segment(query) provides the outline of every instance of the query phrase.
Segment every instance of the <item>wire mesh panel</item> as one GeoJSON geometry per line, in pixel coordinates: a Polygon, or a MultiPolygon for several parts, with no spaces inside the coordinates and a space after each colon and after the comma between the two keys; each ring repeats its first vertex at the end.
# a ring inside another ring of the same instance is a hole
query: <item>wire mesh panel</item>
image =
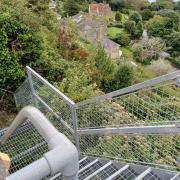
{"type": "Polygon", "coordinates": [[[74,141],[73,136],[72,138],[73,129],[72,110],[73,102],[60,92],[56,89],[38,74],[29,68],[28,71],[28,77],[21,87],[16,91],[15,96],[17,106],[19,109],[27,105],[32,105],[40,110],[53,124],[57,129],[66,135],[72,140],[74,141]]]}
{"type": "Polygon", "coordinates": [[[36,96],[36,100],[40,108],[43,110],[43,106],[46,110],[48,108],[58,116],[60,117],[58,118],[64,121],[69,125],[72,127],[73,125],[71,110],[71,106],[63,98],[51,88],[50,88],[48,84],[47,84],[41,79],[34,74],[32,74],[32,81],[34,93],[36,96]]]}
{"type": "MultiPolygon", "coordinates": [[[[30,122],[26,121],[22,126],[18,128],[12,136],[8,139],[6,143],[0,146],[0,151],[6,153],[10,156],[12,164],[11,165],[9,172],[12,173],[26,166],[36,160],[42,157],[43,154],[48,151],[48,147],[47,144],[38,132],[33,126],[30,122]]],[[[0,136],[1,137],[2,137],[5,131],[1,131],[0,136]]]]}
{"type": "Polygon", "coordinates": [[[33,105],[33,96],[31,91],[29,79],[27,78],[24,82],[17,90],[15,93],[15,100],[17,109],[19,109],[19,110],[24,107],[28,105],[33,105]]]}
{"type": "Polygon", "coordinates": [[[95,128],[108,127],[125,126],[129,125],[130,126],[140,125],[163,124],[171,124],[175,122],[180,122],[180,88],[173,84],[167,84],[166,86],[162,86],[158,87],[143,89],[126,95],[114,97],[110,100],[106,100],[102,102],[101,101],[91,104],[84,105],[79,107],[77,111],[79,124],[79,128],[95,128]]]}
{"type": "Polygon", "coordinates": [[[81,151],[84,154],[97,157],[101,157],[120,160],[122,161],[138,163],[148,165],[156,166],[176,170],[180,170],[180,165],[178,160],[180,153],[180,136],[167,136],[153,135],[139,136],[135,135],[129,136],[124,136],[116,135],[112,136],[82,135],[80,139],[81,151]]]}

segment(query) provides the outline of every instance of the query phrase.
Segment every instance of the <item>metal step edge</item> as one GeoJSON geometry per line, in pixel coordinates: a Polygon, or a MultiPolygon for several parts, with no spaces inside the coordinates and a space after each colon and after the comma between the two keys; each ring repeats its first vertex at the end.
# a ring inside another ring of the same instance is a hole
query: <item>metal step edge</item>
{"type": "Polygon", "coordinates": [[[111,177],[106,178],[106,180],[111,180],[117,176],[130,167],[129,165],[126,165],[124,166],[120,169],[110,176],[111,177]]]}
{"type": "Polygon", "coordinates": [[[99,173],[100,172],[112,164],[112,161],[109,162],[94,172],[90,175],[83,180],[89,180],[99,173]]]}
{"type": "Polygon", "coordinates": [[[96,159],[95,160],[91,162],[87,165],[81,169],[80,169],[78,173],[80,173],[84,171],[86,169],[90,167],[95,164],[95,163],[99,161],[100,160],[96,159]]]}
{"type": "Polygon", "coordinates": [[[179,180],[180,178],[180,173],[177,174],[173,177],[169,180],[175,180],[179,175],[179,180]]]}
{"type": "Polygon", "coordinates": [[[149,168],[147,169],[135,178],[134,180],[141,180],[152,171],[151,168],[149,168]]]}

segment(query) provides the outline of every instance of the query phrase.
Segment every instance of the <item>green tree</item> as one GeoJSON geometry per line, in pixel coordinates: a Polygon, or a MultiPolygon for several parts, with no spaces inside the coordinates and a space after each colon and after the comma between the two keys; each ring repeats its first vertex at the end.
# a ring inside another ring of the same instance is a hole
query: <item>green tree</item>
{"type": "Polygon", "coordinates": [[[1,39],[0,48],[0,81],[1,87],[13,90],[18,87],[24,76],[24,72],[23,67],[24,66],[28,64],[33,64],[40,59],[41,51],[42,47],[41,46],[41,41],[40,37],[38,37],[36,33],[32,33],[29,29],[28,26],[19,20],[20,14],[14,10],[6,6],[4,6],[4,10],[0,9],[0,41],[1,39]]]}
{"type": "Polygon", "coordinates": [[[135,75],[135,70],[131,64],[123,62],[121,62],[116,68],[114,73],[113,76],[112,80],[107,83],[106,86],[106,92],[110,92],[116,90],[126,87],[130,86],[133,83],[135,75]]]}
{"type": "Polygon", "coordinates": [[[173,9],[174,7],[173,1],[171,0],[157,0],[156,2],[152,4],[152,8],[153,10],[168,9],[173,9]]]}
{"type": "Polygon", "coordinates": [[[89,57],[89,62],[91,67],[91,71],[90,73],[92,78],[97,84],[99,88],[103,89],[105,83],[112,79],[112,75],[114,70],[114,65],[102,46],[99,44],[95,51],[93,56],[91,57],[89,57]]]}
{"type": "Polygon", "coordinates": [[[177,30],[175,31],[180,31],[180,13],[170,9],[163,9],[159,11],[155,14],[162,16],[163,17],[169,18],[170,20],[171,22],[172,20],[173,25],[173,29],[177,30]]]}
{"type": "Polygon", "coordinates": [[[180,32],[175,32],[171,33],[170,35],[168,35],[165,37],[167,46],[170,47],[169,52],[174,56],[180,56],[180,32]]]}
{"type": "Polygon", "coordinates": [[[136,11],[134,11],[130,14],[129,19],[136,22],[136,24],[141,21],[142,21],[142,17],[140,13],[136,11]]]}
{"type": "Polygon", "coordinates": [[[148,30],[148,32],[151,36],[160,37],[164,37],[166,35],[170,34],[172,31],[173,27],[173,23],[170,18],[164,17],[157,15],[155,16],[148,21],[146,25],[148,30]]]}
{"type": "Polygon", "coordinates": [[[131,8],[131,9],[139,11],[140,10],[147,8],[149,6],[149,2],[146,0],[132,0],[134,1],[130,0],[127,0],[125,1],[126,3],[125,2],[126,8],[131,8]]]}
{"type": "Polygon", "coordinates": [[[136,26],[136,30],[135,35],[136,38],[140,38],[142,36],[143,30],[143,26],[142,22],[138,22],[136,26]]]}
{"type": "Polygon", "coordinates": [[[54,85],[69,97],[75,101],[75,102],[79,102],[86,99],[99,95],[100,91],[98,91],[96,86],[90,82],[92,82],[92,81],[87,72],[85,71],[83,66],[77,62],[73,62],[66,71],[64,79],[61,81],[54,83],[54,85]]]}
{"type": "Polygon", "coordinates": [[[140,12],[143,20],[148,20],[153,17],[153,14],[151,10],[149,9],[145,9],[140,12]]]}
{"type": "Polygon", "coordinates": [[[176,2],[174,2],[174,10],[180,10],[180,1],[176,2]]]}
{"type": "Polygon", "coordinates": [[[79,6],[79,5],[76,1],[72,0],[65,0],[63,7],[63,9],[65,13],[65,15],[73,16],[74,15],[78,14],[80,9],[79,6]]]}
{"type": "Polygon", "coordinates": [[[136,25],[135,21],[129,20],[125,22],[124,26],[127,32],[128,32],[132,35],[135,34],[136,29],[136,25]]]}
{"type": "Polygon", "coordinates": [[[119,22],[123,21],[122,20],[122,14],[120,12],[116,12],[115,16],[115,20],[119,22]]]}
{"type": "Polygon", "coordinates": [[[125,0],[112,0],[109,2],[111,7],[113,11],[117,11],[120,10],[125,7],[125,0]]]}
{"type": "Polygon", "coordinates": [[[143,32],[143,26],[141,21],[136,24],[136,22],[131,20],[127,21],[126,21],[124,25],[125,28],[127,32],[129,32],[131,34],[131,38],[133,39],[140,38],[143,32]]]}

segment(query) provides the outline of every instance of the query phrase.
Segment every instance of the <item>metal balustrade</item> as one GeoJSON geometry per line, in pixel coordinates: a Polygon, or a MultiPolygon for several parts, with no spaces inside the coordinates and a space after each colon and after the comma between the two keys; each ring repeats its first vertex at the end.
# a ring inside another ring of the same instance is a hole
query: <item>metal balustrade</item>
{"type": "MultiPolygon", "coordinates": [[[[77,103],[75,103],[63,94],[33,70],[27,66],[28,77],[19,89],[14,94],[17,107],[20,109],[27,105],[32,105],[45,114],[45,115],[59,131],[65,134],[75,144],[81,155],[88,156],[93,156],[106,159],[118,160],[120,162],[135,163],[168,170],[179,171],[180,167],[178,160],[180,154],[179,150],[180,146],[180,84],[179,80],[180,74],[180,70],[139,84],[138,84],[94,98],[77,103]]],[[[8,141],[5,145],[1,146],[0,150],[10,154],[13,161],[10,172],[12,173],[41,157],[45,150],[47,152],[47,144],[42,139],[29,121],[25,122],[8,141]],[[12,147],[16,147],[16,150],[12,150],[12,147]]],[[[96,166],[91,173],[86,176],[87,179],[92,176],[101,179],[101,177],[96,174],[100,174],[111,165],[102,163],[96,166]]],[[[144,174],[136,173],[132,178],[137,178],[143,176],[152,179],[157,179],[155,171],[150,172],[146,167],[144,174]]],[[[116,167],[115,170],[110,171],[108,176],[102,173],[102,177],[115,177],[116,173],[120,172],[123,167],[116,167]]],[[[126,177],[135,171],[131,168],[127,168],[121,178],[126,177]]],[[[79,177],[83,177],[81,171],[85,174],[84,170],[80,170],[79,177]]],[[[3,130],[0,135],[3,135],[3,130]]]]}

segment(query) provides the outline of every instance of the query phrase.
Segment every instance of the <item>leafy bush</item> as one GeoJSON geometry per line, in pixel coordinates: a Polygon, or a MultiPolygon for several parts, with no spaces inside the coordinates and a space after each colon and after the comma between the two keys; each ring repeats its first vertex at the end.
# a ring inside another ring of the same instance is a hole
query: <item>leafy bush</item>
{"type": "Polygon", "coordinates": [[[137,61],[147,65],[148,64],[150,64],[152,60],[157,60],[160,55],[160,54],[162,51],[166,51],[166,45],[164,41],[160,38],[153,38],[133,44],[132,49],[133,47],[133,50],[134,56],[137,61]]]}
{"type": "Polygon", "coordinates": [[[124,25],[124,26],[126,30],[126,31],[130,33],[132,38],[135,39],[136,38],[140,38],[142,35],[143,31],[143,27],[142,22],[139,21],[136,25],[136,22],[135,21],[129,20],[130,21],[126,21],[124,25]]]}
{"type": "Polygon", "coordinates": [[[114,74],[113,80],[114,84],[114,88],[113,89],[115,90],[123,88],[131,85],[134,79],[134,68],[128,63],[120,63],[116,70],[114,74]]]}
{"type": "Polygon", "coordinates": [[[162,16],[163,17],[165,17],[171,19],[171,20],[173,24],[173,28],[177,31],[179,30],[179,22],[180,16],[179,12],[173,11],[175,10],[167,9],[163,9],[159,11],[155,14],[162,16]]]}
{"type": "Polygon", "coordinates": [[[120,12],[116,12],[115,16],[115,20],[119,22],[121,22],[122,18],[122,14],[120,12]]]}
{"type": "Polygon", "coordinates": [[[17,88],[22,80],[24,76],[24,73],[23,66],[30,64],[36,65],[35,64],[35,62],[40,59],[41,52],[42,48],[41,43],[41,37],[39,36],[35,33],[30,31],[27,25],[20,21],[19,20],[19,13],[6,6],[2,9],[4,10],[0,9],[1,16],[0,17],[0,37],[1,41],[0,48],[0,79],[1,87],[13,90],[17,88]]]}
{"type": "Polygon", "coordinates": [[[128,86],[131,85],[134,80],[135,70],[131,64],[123,62],[121,62],[116,68],[111,81],[107,82],[105,85],[105,92],[109,92],[123,88],[128,86]]]}
{"type": "Polygon", "coordinates": [[[164,17],[157,15],[154,16],[154,17],[149,20],[146,24],[148,32],[151,36],[159,37],[163,37],[162,38],[167,35],[171,33],[173,28],[173,23],[170,18],[164,17]]]}
{"type": "Polygon", "coordinates": [[[100,92],[99,90],[98,92],[96,85],[91,83],[91,79],[86,71],[85,71],[83,66],[77,62],[72,62],[69,67],[65,72],[65,76],[62,81],[58,81],[54,83],[54,85],[69,97],[75,101],[76,102],[78,102],[92,97],[97,96],[100,92]]]}
{"type": "Polygon", "coordinates": [[[151,10],[149,9],[145,9],[140,12],[143,20],[148,20],[153,17],[153,14],[151,10]]]}
{"type": "Polygon", "coordinates": [[[176,57],[171,57],[169,60],[178,67],[180,68],[180,56],[176,57]]]}
{"type": "Polygon", "coordinates": [[[113,38],[114,41],[123,46],[128,46],[130,43],[131,39],[130,38],[130,34],[129,34],[125,32],[121,33],[120,33],[116,35],[116,38],[113,38]]]}
{"type": "Polygon", "coordinates": [[[174,32],[166,36],[165,37],[167,46],[170,47],[169,52],[174,56],[180,56],[180,32],[174,32]]]}
{"type": "Polygon", "coordinates": [[[110,80],[111,80],[114,69],[114,65],[102,46],[100,45],[99,44],[97,48],[96,46],[96,49],[94,53],[95,54],[91,56],[93,57],[89,57],[88,61],[90,65],[89,73],[92,78],[97,84],[99,88],[104,89],[104,84],[110,80]]]}
{"type": "Polygon", "coordinates": [[[72,0],[65,0],[63,7],[64,13],[65,11],[66,16],[69,16],[67,15],[72,16],[78,14],[78,13],[80,9],[79,5],[76,1],[72,0]]]}
{"type": "Polygon", "coordinates": [[[153,61],[151,65],[148,67],[147,66],[148,70],[153,71],[156,76],[160,76],[166,74],[172,70],[172,67],[170,63],[166,60],[162,59],[158,59],[157,61],[153,61]]]}
{"type": "Polygon", "coordinates": [[[136,24],[141,21],[142,21],[142,17],[140,13],[136,11],[135,11],[131,12],[131,13],[129,17],[129,19],[136,22],[136,24]]]}

